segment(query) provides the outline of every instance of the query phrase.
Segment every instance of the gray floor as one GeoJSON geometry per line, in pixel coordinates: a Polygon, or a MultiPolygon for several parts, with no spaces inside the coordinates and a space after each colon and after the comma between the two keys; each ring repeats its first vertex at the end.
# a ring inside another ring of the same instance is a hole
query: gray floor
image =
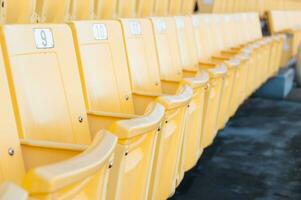
{"type": "Polygon", "coordinates": [[[234,118],[230,120],[225,130],[221,131],[212,146],[206,150],[203,156],[196,167],[186,174],[185,179],[177,190],[175,195],[171,200],[178,200],[187,199],[192,200],[196,199],[213,200],[251,200],[256,199],[260,200],[281,199],[301,199],[301,103],[290,101],[297,99],[292,96],[290,100],[280,101],[256,98],[249,99],[239,110],[234,118]]]}

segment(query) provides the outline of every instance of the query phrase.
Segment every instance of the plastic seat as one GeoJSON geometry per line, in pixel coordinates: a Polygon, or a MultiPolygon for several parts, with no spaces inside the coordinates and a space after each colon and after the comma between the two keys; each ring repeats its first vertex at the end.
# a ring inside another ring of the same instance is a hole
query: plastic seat
{"type": "Polygon", "coordinates": [[[179,161],[179,153],[181,152],[182,140],[186,123],[186,112],[188,115],[187,123],[190,123],[190,112],[195,113],[195,102],[190,102],[193,92],[191,88],[185,85],[170,93],[164,93],[160,77],[159,65],[151,21],[147,19],[137,19],[133,20],[121,19],[128,61],[131,80],[131,84],[133,91],[133,98],[140,101],[141,103],[135,103],[135,107],[138,112],[143,109],[147,103],[159,97],[161,100],[158,101],[165,105],[166,110],[165,123],[159,136],[158,134],[158,143],[154,163],[154,167],[152,173],[152,181],[150,186],[152,189],[149,194],[151,199],[156,199],[157,197],[154,189],[158,189],[159,185],[166,188],[162,197],[167,198],[171,191],[174,191],[177,179],[177,164],[179,161]],[[161,102],[164,100],[170,99],[171,102],[179,101],[179,104],[167,103],[161,102]],[[193,105],[187,109],[188,103],[193,105]]]}
{"type": "Polygon", "coordinates": [[[1,142],[0,148],[7,153],[2,155],[0,167],[6,172],[0,175],[0,183],[8,181],[22,186],[27,192],[31,198],[48,199],[54,198],[59,199],[74,199],[78,198],[85,199],[105,199],[107,179],[113,159],[117,138],[107,132],[102,130],[98,132],[92,141],[88,126],[84,102],[80,87],[79,77],[71,32],[66,25],[49,25],[6,25],[1,28],[1,40],[4,45],[3,53],[6,57],[4,66],[3,60],[0,64],[0,76],[2,101],[0,105],[2,110],[0,117],[2,122],[0,126],[1,136],[1,142]]]}
{"type": "Polygon", "coordinates": [[[182,13],[178,13],[178,15],[180,14],[185,15],[189,15],[193,14],[196,4],[196,0],[183,0],[182,2],[181,9],[182,7],[181,12],[182,13]]]}
{"type": "MultiPolygon", "coordinates": [[[[200,157],[203,151],[200,146],[202,135],[202,124],[204,112],[205,91],[209,77],[205,72],[198,74],[198,76],[193,78],[184,78],[181,65],[178,42],[176,25],[173,17],[151,18],[153,24],[155,37],[156,47],[158,54],[162,88],[165,93],[173,94],[184,84],[185,84],[193,88],[193,97],[189,105],[189,115],[183,140],[183,148],[181,154],[178,155],[180,159],[180,170],[179,175],[192,168],[196,163],[200,157]]],[[[165,199],[169,196],[166,196],[170,190],[165,187],[170,186],[163,183],[167,180],[162,178],[156,188],[153,188],[153,199],[165,199]]],[[[197,66],[195,66],[197,71],[197,66]]]]}
{"type": "Polygon", "coordinates": [[[87,20],[94,19],[94,13],[95,1],[93,0],[70,0],[70,4],[68,14],[68,20],[87,20]]]}
{"type": "Polygon", "coordinates": [[[36,4],[36,0],[3,0],[1,3],[0,12],[1,10],[1,21],[3,24],[16,23],[31,23],[36,21],[35,8],[36,4]]]}
{"type": "MultiPolygon", "coordinates": [[[[137,89],[131,90],[131,81],[124,48],[119,48],[124,45],[121,24],[117,21],[86,21],[84,22],[73,22],[72,26],[77,36],[78,50],[81,66],[82,77],[85,95],[87,100],[88,112],[91,127],[91,131],[94,132],[101,128],[105,128],[110,127],[113,122],[120,119],[125,118],[136,120],[142,120],[137,117],[142,115],[149,110],[149,106],[156,102],[160,102],[166,109],[165,117],[160,129],[157,125],[152,129],[146,127],[150,122],[156,118],[163,119],[163,113],[159,115],[155,113],[153,115],[144,126],[140,125],[140,134],[138,135],[137,130],[125,135],[120,135],[119,140],[120,151],[124,152],[129,151],[126,159],[118,166],[113,167],[113,173],[116,172],[111,179],[111,186],[109,183],[109,199],[146,199],[148,194],[148,189],[154,176],[161,179],[164,177],[157,177],[157,171],[162,170],[165,162],[169,164],[168,169],[173,166],[167,162],[173,160],[171,149],[177,150],[181,133],[184,115],[191,96],[189,88],[184,88],[179,95],[174,97],[164,96],[157,97],[155,94],[150,95],[137,93],[137,89]],[[138,99],[144,97],[146,99],[138,99]]],[[[110,129],[114,133],[114,126],[110,129]]],[[[144,56],[139,59],[143,60],[144,56]]],[[[141,56],[137,53],[137,57],[141,56]]]]}
{"type": "Polygon", "coordinates": [[[136,17],[136,11],[137,1],[135,0],[118,0],[117,7],[117,16],[120,18],[129,18],[136,17]]]}
{"type": "Polygon", "coordinates": [[[137,0],[137,16],[140,17],[149,17],[153,15],[155,3],[156,0],[137,0]]]}
{"type": "MultiPolygon", "coordinates": [[[[209,64],[199,65],[199,59],[198,61],[196,42],[193,30],[192,22],[190,17],[179,16],[174,18],[176,25],[177,35],[180,52],[180,59],[184,77],[194,77],[203,72],[209,73],[210,77],[209,83],[210,87],[205,91],[205,100],[203,122],[201,143],[200,150],[203,150],[206,146],[208,138],[212,136],[217,131],[216,122],[217,117],[218,113],[220,100],[223,81],[224,77],[226,73],[226,68],[223,66],[217,66],[209,64]]],[[[180,181],[183,177],[183,170],[180,169],[180,181]]]]}
{"type": "Polygon", "coordinates": [[[97,0],[99,1],[95,1],[95,5],[94,7],[95,11],[94,16],[95,14],[95,19],[99,19],[97,20],[104,19],[115,19],[117,14],[117,4],[118,0],[97,0]]]}
{"type": "Polygon", "coordinates": [[[169,4],[170,0],[157,0],[155,1],[154,12],[154,16],[167,16],[169,11],[169,4]]]}
{"type": "Polygon", "coordinates": [[[43,23],[50,23],[48,22],[55,23],[61,23],[69,20],[70,18],[69,12],[70,10],[71,0],[37,0],[36,7],[37,21],[43,23]]]}
{"type": "Polygon", "coordinates": [[[181,0],[171,0],[169,3],[169,15],[175,16],[176,15],[180,15],[182,11],[182,5],[183,1],[181,0]]]}
{"type": "Polygon", "coordinates": [[[7,199],[14,200],[26,200],[28,199],[28,195],[26,191],[25,191],[21,188],[14,184],[10,183],[5,183],[1,185],[0,186],[0,200],[9,200],[7,199]]]}

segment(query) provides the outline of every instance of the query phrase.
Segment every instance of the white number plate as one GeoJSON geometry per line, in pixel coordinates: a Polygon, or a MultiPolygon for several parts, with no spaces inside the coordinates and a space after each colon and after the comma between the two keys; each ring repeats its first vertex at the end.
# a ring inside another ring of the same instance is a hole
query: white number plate
{"type": "Polygon", "coordinates": [[[181,17],[176,17],[176,25],[178,29],[183,29],[185,25],[184,19],[181,17]]]}
{"type": "Polygon", "coordinates": [[[142,34],[141,25],[138,21],[132,21],[129,23],[130,29],[130,31],[132,35],[140,35],[142,34]]]}
{"type": "Polygon", "coordinates": [[[158,20],[156,24],[157,31],[160,33],[164,32],[167,28],[166,24],[164,20],[158,20]]]}
{"type": "Polygon", "coordinates": [[[37,49],[47,49],[52,48],[54,47],[54,43],[53,36],[51,29],[34,29],[34,34],[36,46],[37,49]]]}
{"type": "Polygon", "coordinates": [[[107,29],[105,24],[93,24],[93,28],[94,38],[97,40],[107,40],[108,38],[108,34],[107,29]]]}

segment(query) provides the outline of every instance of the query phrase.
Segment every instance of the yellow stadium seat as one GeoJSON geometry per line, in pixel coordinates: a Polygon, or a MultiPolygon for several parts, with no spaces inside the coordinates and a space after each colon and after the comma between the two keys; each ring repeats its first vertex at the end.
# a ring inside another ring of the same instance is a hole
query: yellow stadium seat
{"type": "Polygon", "coordinates": [[[223,84],[224,77],[226,73],[226,68],[223,66],[218,66],[209,64],[205,64],[199,65],[199,62],[197,52],[196,42],[194,34],[192,22],[190,17],[177,16],[175,19],[177,30],[177,35],[179,44],[181,64],[183,71],[184,77],[194,77],[203,72],[203,71],[207,71],[209,73],[210,77],[209,83],[210,87],[206,90],[205,95],[205,103],[204,108],[205,110],[203,120],[203,132],[201,140],[201,144],[200,149],[204,149],[212,142],[213,138],[217,131],[216,121],[218,116],[220,100],[223,84]]]}
{"type": "Polygon", "coordinates": [[[95,1],[93,0],[70,0],[70,2],[68,14],[68,20],[86,20],[93,19],[94,17],[94,11],[95,1]]]}
{"type": "MultiPolygon", "coordinates": [[[[152,27],[151,21],[147,19],[133,20],[129,20],[123,19],[122,21],[123,30],[126,46],[131,78],[132,86],[134,94],[134,98],[147,102],[158,96],[165,95],[174,95],[183,96],[183,92],[189,88],[192,97],[192,92],[190,88],[186,86],[180,87],[171,94],[168,94],[163,91],[162,84],[160,78],[160,72],[156,49],[152,27]]],[[[173,126],[178,129],[172,131],[173,135],[177,134],[186,134],[180,127],[190,123],[190,118],[197,112],[195,103],[193,100],[189,103],[193,105],[189,107],[188,111],[187,123],[185,123],[186,120],[175,121],[173,126]]],[[[173,152],[170,156],[176,164],[171,165],[171,161],[164,164],[164,170],[168,172],[170,169],[170,172],[174,171],[176,173],[177,169],[172,169],[178,166],[179,159],[176,151],[183,151],[181,148],[182,139],[176,141],[181,144],[172,147],[170,151],[173,152]]],[[[182,112],[175,115],[178,111],[177,110],[183,109],[183,105],[173,109],[169,106],[165,108],[169,114],[165,118],[169,118],[174,115],[174,117],[179,116],[182,112]]],[[[140,110],[145,106],[137,104],[137,110],[140,110]]],[[[177,174],[174,175],[177,177],[170,177],[178,181],[177,174]]],[[[158,167],[156,173],[162,173],[158,167]]],[[[168,127],[163,132],[169,132],[168,127]]],[[[172,96],[168,98],[178,98],[172,96]]],[[[166,138],[164,142],[169,141],[166,138]]],[[[165,154],[169,152],[161,152],[165,154]]],[[[171,133],[167,134],[171,136],[171,133]]],[[[160,178],[157,175],[156,178],[160,178]]],[[[170,176],[172,176],[169,172],[170,176]]]]}
{"type": "MultiPolygon", "coordinates": [[[[178,143],[177,139],[181,135],[181,125],[185,111],[191,97],[189,89],[182,92],[182,96],[172,97],[160,97],[156,99],[152,96],[147,104],[144,100],[135,99],[135,93],[131,92],[131,87],[125,51],[121,48],[124,44],[121,26],[118,21],[84,21],[82,22],[73,22],[72,27],[76,36],[76,41],[78,48],[77,52],[80,59],[81,72],[84,91],[87,101],[89,121],[92,133],[97,131],[98,129],[110,127],[113,122],[125,118],[133,119],[133,123],[137,120],[142,120],[136,117],[150,111],[148,108],[155,100],[163,104],[167,110],[164,123],[161,127],[160,133],[156,134],[159,126],[153,126],[154,130],[147,126],[152,119],[148,119],[144,126],[140,125],[140,135],[138,135],[137,130],[127,135],[120,135],[119,139],[120,151],[125,152],[128,148],[130,150],[126,160],[118,166],[113,167],[113,176],[109,185],[109,199],[123,198],[128,199],[143,199],[147,196],[151,178],[152,169],[162,169],[162,163],[172,159],[168,153],[167,149],[173,148],[177,151],[178,143]],[[155,152],[155,146],[157,142],[157,149],[155,152]],[[177,125],[176,129],[172,129],[175,125],[177,125]],[[157,152],[161,152],[158,157],[157,152]],[[136,166],[132,166],[134,161],[136,166]]],[[[155,118],[161,117],[159,116],[151,116],[155,118]]],[[[114,132],[114,126],[111,130],[114,132]]]]}
{"type": "MultiPolygon", "coordinates": [[[[156,47],[158,54],[162,88],[164,92],[172,94],[176,92],[184,84],[186,84],[193,88],[193,97],[189,105],[189,116],[183,141],[183,146],[182,153],[178,155],[181,160],[182,166],[178,166],[182,169],[181,173],[190,169],[196,164],[203,150],[200,148],[200,144],[202,136],[202,125],[204,109],[205,94],[205,90],[208,80],[208,75],[205,73],[200,73],[198,77],[192,78],[183,78],[178,42],[176,25],[173,17],[164,17],[151,18],[153,24],[155,37],[156,47]]],[[[164,178],[159,184],[156,188],[152,188],[153,199],[163,199],[168,197],[167,195],[171,188],[165,188],[171,185],[163,185],[164,178]]]]}
{"type": "Polygon", "coordinates": [[[92,144],[82,94],[80,90],[80,83],[71,32],[66,25],[49,25],[8,25],[1,27],[1,42],[3,46],[3,54],[6,58],[5,63],[1,62],[0,69],[1,93],[2,97],[0,118],[2,122],[0,127],[2,135],[0,148],[8,154],[3,154],[0,167],[6,172],[0,175],[0,183],[7,181],[22,185],[31,198],[48,199],[52,198],[61,199],[70,198],[93,199],[105,199],[107,179],[110,169],[117,138],[105,131],[100,131],[95,137],[92,144]]]}
{"type": "Polygon", "coordinates": [[[95,11],[94,15],[95,19],[115,19],[117,14],[116,12],[117,10],[117,6],[118,0],[97,0],[99,1],[95,1],[95,5],[94,7],[95,11]]]}
{"type": "Polygon", "coordinates": [[[92,134],[97,133],[100,129],[109,128],[113,133],[117,133],[119,139],[117,149],[119,153],[115,156],[118,161],[113,168],[108,188],[108,199],[145,199],[147,195],[147,191],[149,184],[158,131],[164,114],[164,109],[160,111],[155,107],[162,107],[158,104],[153,104],[145,105],[144,110],[136,111],[134,106],[138,103],[133,98],[130,82],[125,52],[123,46],[124,46],[121,26],[118,21],[79,21],[71,23],[75,38],[83,87],[84,94],[86,102],[90,127],[92,134]],[[130,121],[128,125],[122,121],[126,119],[130,121]],[[119,127],[113,124],[119,125],[119,127]]]}
{"type": "Polygon", "coordinates": [[[155,3],[155,0],[137,0],[137,17],[149,17],[153,15],[155,3]]]}
{"type": "Polygon", "coordinates": [[[169,15],[180,15],[182,10],[182,4],[183,0],[171,0],[169,3],[169,15]]]}
{"type": "Polygon", "coordinates": [[[117,7],[117,16],[120,18],[129,18],[136,17],[136,11],[137,1],[135,0],[118,0],[117,7]]]}
{"type": "MultiPolygon", "coordinates": [[[[189,15],[193,14],[196,4],[196,0],[182,0],[181,11],[181,13],[177,13],[177,15],[181,14],[185,15],[189,15]]],[[[172,2],[174,0],[170,1],[172,2]]]]}
{"type": "Polygon", "coordinates": [[[1,3],[0,12],[1,10],[1,23],[5,24],[12,23],[31,23],[36,21],[37,19],[37,15],[36,17],[35,12],[36,0],[3,0],[1,3]]]}
{"type": "Polygon", "coordinates": [[[38,17],[37,20],[39,22],[46,23],[44,22],[50,23],[48,22],[55,23],[61,23],[65,21],[68,21],[69,17],[69,13],[70,5],[71,0],[37,0],[36,7],[36,13],[38,17]]]}
{"type": "Polygon", "coordinates": [[[155,1],[154,12],[154,16],[164,16],[168,15],[169,9],[169,4],[170,0],[157,0],[155,1]]]}

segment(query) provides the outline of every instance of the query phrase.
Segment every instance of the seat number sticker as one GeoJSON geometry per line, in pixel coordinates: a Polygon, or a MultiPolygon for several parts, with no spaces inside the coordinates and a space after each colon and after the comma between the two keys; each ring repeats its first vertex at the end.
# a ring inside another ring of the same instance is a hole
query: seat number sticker
{"type": "Polygon", "coordinates": [[[178,29],[183,29],[185,27],[185,23],[183,18],[181,17],[176,17],[176,25],[178,29]]]}
{"type": "Polygon", "coordinates": [[[47,28],[48,29],[34,29],[34,36],[37,50],[38,49],[47,49],[54,48],[54,44],[53,35],[51,29],[47,28]]]}
{"type": "Polygon", "coordinates": [[[140,22],[136,21],[131,21],[129,24],[131,34],[134,35],[141,35],[142,33],[141,26],[140,22]]]}
{"type": "Polygon", "coordinates": [[[107,28],[105,24],[93,24],[93,30],[94,38],[97,40],[106,40],[108,39],[108,35],[107,28]]]}
{"type": "Polygon", "coordinates": [[[160,33],[164,32],[165,30],[166,32],[167,27],[165,21],[163,20],[158,20],[156,24],[157,31],[160,33]]]}

